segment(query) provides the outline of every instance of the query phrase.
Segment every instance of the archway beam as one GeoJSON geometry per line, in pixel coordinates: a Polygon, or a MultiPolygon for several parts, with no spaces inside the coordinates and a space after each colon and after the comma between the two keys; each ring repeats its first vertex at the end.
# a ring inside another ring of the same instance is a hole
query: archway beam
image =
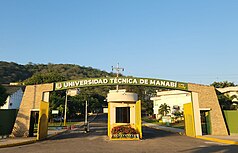
{"type": "Polygon", "coordinates": [[[71,80],[59,82],[54,83],[54,90],[63,90],[67,89],[84,87],[97,86],[104,86],[123,85],[137,85],[158,87],[165,88],[175,89],[179,90],[183,90],[188,91],[188,83],[175,81],[159,79],[147,78],[127,77],[106,77],[104,78],[88,78],[75,80],[71,80]]]}

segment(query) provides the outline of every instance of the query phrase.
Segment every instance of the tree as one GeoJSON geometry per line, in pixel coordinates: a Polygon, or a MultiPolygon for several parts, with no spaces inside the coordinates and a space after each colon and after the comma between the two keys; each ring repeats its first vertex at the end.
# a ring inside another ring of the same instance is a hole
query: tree
{"type": "Polygon", "coordinates": [[[89,94],[91,93],[84,93],[84,92],[77,95],[69,98],[70,103],[68,103],[69,112],[72,117],[76,116],[76,114],[81,113],[79,114],[84,114],[85,112],[85,105],[86,99],[88,102],[88,106],[89,112],[92,111],[90,112],[96,113],[100,111],[98,110],[102,110],[102,106],[106,106],[107,104],[106,100],[105,102],[105,97],[95,93],[89,94]]]}
{"type": "Polygon", "coordinates": [[[238,108],[237,104],[238,102],[236,101],[238,98],[238,96],[237,95],[233,95],[231,96],[227,94],[224,94],[225,99],[224,97],[225,101],[225,102],[222,103],[227,103],[227,105],[225,105],[225,109],[232,110],[237,110],[238,108]]]}
{"type": "Polygon", "coordinates": [[[145,110],[146,114],[151,115],[153,114],[153,101],[149,99],[152,97],[155,97],[156,95],[156,90],[158,90],[158,88],[156,87],[152,87],[136,86],[124,86],[122,87],[126,89],[126,91],[131,92],[137,93],[138,95],[138,99],[142,100],[141,101],[142,111],[144,112],[145,110]]]}
{"type": "MultiPolygon", "coordinates": [[[[232,104],[233,102],[231,101],[235,98],[238,98],[235,95],[231,96],[229,96],[229,95],[218,92],[217,91],[217,95],[219,103],[222,109],[225,110],[235,109],[236,107],[237,106],[233,106],[232,104]]],[[[222,88],[236,86],[233,82],[225,81],[221,82],[214,82],[210,85],[213,86],[216,88],[222,88]]]]}
{"type": "Polygon", "coordinates": [[[224,82],[214,82],[210,85],[213,86],[216,88],[221,88],[234,86],[236,85],[232,82],[226,81],[222,81],[224,82]]]}
{"type": "Polygon", "coordinates": [[[57,109],[58,111],[59,109],[60,115],[60,125],[62,122],[63,117],[64,113],[64,109],[65,111],[64,104],[63,106],[62,104],[58,106],[57,109]]]}
{"type": "Polygon", "coordinates": [[[226,95],[220,93],[220,94],[217,95],[219,103],[223,111],[224,110],[230,110],[231,109],[232,101],[233,100],[230,96],[226,95]]]}
{"type": "Polygon", "coordinates": [[[0,85],[0,106],[3,106],[6,102],[6,98],[7,100],[8,95],[5,88],[3,87],[5,86],[0,85]]]}
{"type": "Polygon", "coordinates": [[[79,95],[73,96],[74,97],[68,96],[68,109],[67,113],[68,111],[69,118],[74,118],[78,115],[76,114],[83,114],[84,116],[85,110],[85,105],[86,97],[84,95],[80,94],[79,95]]]}
{"type": "Polygon", "coordinates": [[[159,113],[163,115],[164,116],[165,116],[169,113],[170,109],[170,105],[169,107],[166,103],[162,104],[161,104],[159,108],[159,113]]]}
{"type": "Polygon", "coordinates": [[[59,106],[62,106],[60,105],[64,106],[65,102],[65,91],[54,91],[50,93],[50,96],[49,109],[50,114],[49,112],[49,118],[52,119],[52,117],[53,117],[51,113],[53,109],[54,110],[60,110],[58,111],[62,114],[61,115],[63,114],[59,108],[59,106]]]}
{"type": "Polygon", "coordinates": [[[32,77],[24,81],[26,85],[39,84],[46,83],[50,83],[59,81],[63,81],[64,79],[65,78],[58,73],[53,72],[51,73],[41,73],[33,75],[32,77]]]}
{"type": "Polygon", "coordinates": [[[232,110],[238,110],[238,104],[237,103],[233,103],[230,108],[232,110]]]}

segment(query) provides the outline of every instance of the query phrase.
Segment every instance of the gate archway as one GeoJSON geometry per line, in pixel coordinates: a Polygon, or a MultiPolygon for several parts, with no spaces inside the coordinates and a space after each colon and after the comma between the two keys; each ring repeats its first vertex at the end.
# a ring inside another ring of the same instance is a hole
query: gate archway
{"type": "MultiPolygon", "coordinates": [[[[43,84],[26,86],[26,88],[16,120],[14,127],[13,134],[16,136],[28,136],[29,127],[30,121],[30,114],[31,110],[40,109],[40,104],[45,102],[49,102],[49,92],[56,90],[64,90],[73,88],[77,88],[93,86],[103,86],[126,85],[131,85],[150,86],[171,89],[182,90],[191,92],[192,98],[191,105],[185,108],[190,111],[186,111],[185,115],[188,114],[193,117],[192,124],[189,121],[190,124],[186,126],[187,135],[192,136],[197,136],[202,135],[201,127],[200,112],[202,110],[210,110],[211,124],[211,135],[228,135],[227,129],[224,120],[218,101],[214,87],[189,83],[168,80],[148,78],[124,77],[106,77],[104,78],[90,78],[74,80],[65,81],[47,84],[43,84]]],[[[46,135],[37,136],[43,139],[46,135]]],[[[39,127],[37,130],[47,128],[45,127],[39,127]]],[[[186,116],[185,119],[185,124],[187,124],[186,121],[186,116]]],[[[42,124],[40,125],[44,126],[47,124],[42,124]]],[[[41,117],[39,116],[39,122],[41,117]]],[[[44,131],[40,133],[45,133],[44,131]]]]}

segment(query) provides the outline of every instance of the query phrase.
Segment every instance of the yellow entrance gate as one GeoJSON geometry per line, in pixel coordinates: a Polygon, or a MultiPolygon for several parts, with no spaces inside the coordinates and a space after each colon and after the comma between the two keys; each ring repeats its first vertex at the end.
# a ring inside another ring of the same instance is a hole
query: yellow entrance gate
{"type": "Polygon", "coordinates": [[[195,137],[196,136],[194,124],[194,118],[193,111],[193,107],[192,103],[188,103],[183,105],[184,109],[185,126],[185,132],[187,136],[195,137]]]}
{"type": "Polygon", "coordinates": [[[47,138],[48,130],[48,116],[49,106],[49,102],[41,101],[40,106],[39,116],[38,125],[37,136],[37,140],[41,140],[47,138]]]}

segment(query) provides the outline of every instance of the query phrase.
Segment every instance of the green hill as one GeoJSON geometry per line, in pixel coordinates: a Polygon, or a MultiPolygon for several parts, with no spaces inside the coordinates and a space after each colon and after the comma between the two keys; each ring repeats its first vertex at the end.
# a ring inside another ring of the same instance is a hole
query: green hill
{"type": "Polygon", "coordinates": [[[16,63],[10,62],[0,61],[0,82],[1,84],[5,83],[16,82],[24,82],[27,84],[35,84],[33,80],[38,79],[40,78],[41,80],[35,83],[45,83],[64,80],[68,80],[81,78],[85,78],[90,77],[88,78],[99,77],[112,76],[113,74],[90,67],[86,67],[72,64],[37,64],[29,63],[25,65],[21,65],[16,63]]]}

